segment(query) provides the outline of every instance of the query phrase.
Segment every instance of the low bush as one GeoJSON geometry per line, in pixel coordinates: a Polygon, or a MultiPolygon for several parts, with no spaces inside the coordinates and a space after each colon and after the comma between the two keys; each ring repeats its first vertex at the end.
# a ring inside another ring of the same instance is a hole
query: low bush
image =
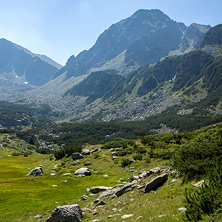
{"type": "MultiPolygon", "coordinates": [[[[209,173],[207,178],[202,186],[198,188],[194,188],[186,190],[185,197],[185,206],[187,209],[185,213],[186,220],[191,221],[198,221],[202,219],[202,215],[204,214],[210,216],[208,215],[213,215],[216,219],[218,215],[222,215],[222,166],[221,166],[219,161],[218,160],[214,167],[209,170],[209,173]]],[[[213,221],[218,221],[216,220],[210,220],[213,221]]]]}
{"type": "Polygon", "coordinates": [[[128,158],[123,158],[121,164],[122,167],[124,168],[132,163],[131,162],[128,158]]]}

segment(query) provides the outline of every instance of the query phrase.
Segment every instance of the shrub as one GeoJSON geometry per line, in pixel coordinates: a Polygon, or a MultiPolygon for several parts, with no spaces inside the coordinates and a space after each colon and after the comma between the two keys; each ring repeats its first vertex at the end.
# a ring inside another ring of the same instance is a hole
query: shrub
{"type": "Polygon", "coordinates": [[[56,159],[61,159],[66,156],[71,156],[73,152],[74,153],[80,152],[79,153],[82,151],[82,146],[78,145],[67,145],[65,146],[59,150],[57,151],[55,151],[54,155],[56,159]]]}
{"type": "Polygon", "coordinates": [[[131,162],[128,158],[123,158],[121,164],[122,167],[124,168],[132,163],[131,162]]]}
{"type": "Polygon", "coordinates": [[[206,132],[202,133],[195,138],[193,139],[189,142],[181,146],[181,147],[175,154],[173,158],[173,166],[182,173],[183,173],[188,177],[193,178],[193,176],[197,176],[202,175],[207,173],[206,169],[207,169],[212,166],[212,160],[214,156],[218,156],[216,157],[222,156],[222,130],[220,129],[211,129],[206,132]]]}
{"type": "Polygon", "coordinates": [[[187,189],[185,193],[185,206],[187,209],[185,212],[185,216],[188,221],[198,221],[202,219],[202,214],[210,215],[214,213],[214,217],[217,217],[217,213],[221,215],[222,207],[222,165],[221,167],[219,160],[216,165],[212,168],[209,171],[209,173],[207,179],[201,187],[197,188],[187,189]]]}
{"type": "Polygon", "coordinates": [[[133,156],[133,159],[136,160],[142,160],[143,159],[143,155],[139,154],[137,154],[133,156]]]}

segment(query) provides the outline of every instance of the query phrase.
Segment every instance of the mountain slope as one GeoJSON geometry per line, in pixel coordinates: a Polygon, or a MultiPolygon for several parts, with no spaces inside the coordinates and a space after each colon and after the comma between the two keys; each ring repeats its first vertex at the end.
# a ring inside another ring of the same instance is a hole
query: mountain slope
{"type": "Polygon", "coordinates": [[[23,80],[23,82],[27,82],[31,85],[36,86],[40,86],[48,82],[54,78],[55,74],[58,70],[59,65],[47,57],[46,56],[36,55],[32,53],[26,49],[11,42],[5,39],[0,39],[0,75],[4,74],[6,76],[10,74],[14,75],[14,78],[19,78],[23,80]]]}
{"type": "Polygon", "coordinates": [[[197,47],[200,41],[202,40],[205,33],[210,27],[193,24],[189,27],[187,27],[182,23],[178,23],[170,19],[169,17],[159,10],[139,10],[130,17],[114,24],[101,34],[92,48],[87,51],[86,50],[80,53],[77,57],[71,56],[67,62],[66,66],[61,69],[57,74],[57,76],[65,72],[66,72],[66,78],[70,78],[72,76],[78,76],[99,68],[105,65],[106,69],[115,69],[116,63],[113,59],[121,55],[122,59],[121,65],[126,67],[125,74],[130,67],[137,67],[141,65],[157,63],[163,57],[173,54],[183,53],[188,50],[189,51],[197,47]],[[112,64],[108,63],[112,59],[112,64]]]}

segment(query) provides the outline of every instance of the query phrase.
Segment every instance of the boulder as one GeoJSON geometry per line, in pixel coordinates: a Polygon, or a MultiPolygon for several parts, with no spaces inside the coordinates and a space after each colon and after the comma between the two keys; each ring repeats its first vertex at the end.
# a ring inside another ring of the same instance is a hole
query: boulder
{"type": "Polygon", "coordinates": [[[153,190],[155,190],[161,186],[166,182],[168,178],[168,174],[166,173],[164,174],[163,174],[159,176],[156,177],[150,181],[145,185],[144,191],[145,193],[149,192],[153,190]]]}
{"type": "Polygon", "coordinates": [[[129,191],[135,188],[136,187],[136,183],[133,181],[132,183],[128,183],[126,184],[120,189],[115,192],[115,196],[119,197],[120,196],[129,191]]]}
{"type": "Polygon", "coordinates": [[[93,150],[92,149],[91,153],[97,152],[98,150],[98,148],[97,148],[93,150]]]}
{"type": "Polygon", "coordinates": [[[122,219],[126,219],[131,217],[135,215],[132,214],[127,214],[129,215],[124,215],[120,218],[122,219]]]}
{"type": "Polygon", "coordinates": [[[81,197],[81,200],[87,200],[89,197],[90,196],[84,195],[81,197]]]}
{"type": "Polygon", "coordinates": [[[183,207],[179,208],[177,210],[178,213],[183,212],[187,210],[187,208],[183,207]]]}
{"type": "Polygon", "coordinates": [[[73,153],[72,156],[73,160],[83,159],[84,157],[79,153],[73,153]]]}
{"type": "Polygon", "coordinates": [[[90,176],[91,174],[91,172],[89,168],[83,168],[85,167],[81,168],[75,171],[75,175],[82,176],[90,176]]]}
{"type": "Polygon", "coordinates": [[[71,205],[59,206],[53,210],[50,216],[44,221],[47,222],[77,222],[81,221],[83,217],[82,212],[78,204],[73,204],[75,205],[71,205]]]}
{"type": "Polygon", "coordinates": [[[109,190],[107,189],[112,189],[112,187],[98,186],[96,187],[92,187],[87,191],[90,192],[91,192],[95,194],[96,193],[100,193],[98,192],[109,190]]]}
{"type": "Polygon", "coordinates": [[[192,185],[195,187],[199,187],[203,186],[203,185],[205,181],[203,180],[200,181],[192,185]]]}
{"type": "Polygon", "coordinates": [[[89,149],[85,149],[82,151],[82,155],[90,155],[90,153],[91,153],[89,149]]]}
{"type": "Polygon", "coordinates": [[[30,171],[26,176],[27,177],[31,177],[42,176],[43,175],[43,171],[41,166],[39,166],[35,168],[30,171]]]}

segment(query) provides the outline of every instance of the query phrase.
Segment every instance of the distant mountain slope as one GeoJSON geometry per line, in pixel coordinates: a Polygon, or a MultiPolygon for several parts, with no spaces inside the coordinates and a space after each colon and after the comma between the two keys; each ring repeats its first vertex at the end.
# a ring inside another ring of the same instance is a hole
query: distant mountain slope
{"type": "Polygon", "coordinates": [[[9,82],[13,78],[20,79],[25,82],[33,86],[39,86],[43,85],[51,80],[55,77],[55,73],[58,72],[60,66],[47,57],[46,56],[36,55],[32,53],[26,49],[11,42],[5,39],[0,39],[0,77],[3,73],[5,78],[7,78],[7,74],[9,74],[9,82]]]}
{"type": "Polygon", "coordinates": [[[217,40],[220,35],[220,28],[208,30],[209,26],[198,25],[194,23],[188,27],[181,23],[174,22],[159,10],[140,10],[132,16],[113,25],[99,37],[95,45],[88,51],[84,51],[76,57],[70,57],[65,67],[60,70],[62,74],[47,84],[27,94],[26,98],[28,102],[46,103],[50,105],[52,110],[60,113],[55,119],[67,119],[74,122],[95,121],[105,121],[122,120],[126,121],[137,120],[142,120],[161,113],[170,107],[176,106],[175,113],[179,115],[186,115],[196,109],[205,115],[222,114],[222,74],[222,67],[221,46],[217,40]],[[213,34],[214,41],[201,47],[202,41],[206,41],[204,35],[208,36],[213,34]],[[213,48],[218,53],[211,53],[205,46],[213,48]],[[120,44],[120,48],[116,46],[120,44]]]}
{"type": "MultiPolygon", "coordinates": [[[[103,120],[108,121],[118,119],[137,120],[146,118],[146,117],[160,113],[168,107],[180,104],[182,109],[190,104],[195,104],[203,110],[208,110],[208,106],[212,108],[212,112],[222,112],[221,102],[222,94],[222,56],[213,56],[203,50],[199,49],[180,56],[176,56],[168,57],[162,61],[151,67],[147,66],[141,67],[124,78],[120,79],[113,84],[111,88],[99,98],[91,104],[82,112],[75,116],[75,121],[98,120],[103,120]]],[[[75,97],[79,95],[78,89],[81,84],[81,90],[87,90],[87,83],[84,81],[73,87],[69,92],[71,96],[75,97]]],[[[95,77],[91,74],[87,77],[93,82],[102,85],[102,82],[98,83],[99,79],[95,77]]],[[[90,97],[92,91],[88,91],[88,95],[84,95],[86,99],[90,97]]]]}
{"type": "Polygon", "coordinates": [[[99,68],[103,66],[108,62],[105,69],[118,69],[122,66],[126,66],[125,73],[131,67],[136,67],[147,64],[152,64],[158,62],[161,58],[169,55],[170,54],[180,54],[192,50],[198,46],[204,35],[211,26],[193,24],[187,28],[183,23],[179,23],[172,20],[169,17],[159,10],[139,10],[130,17],[114,24],[101,34],[92,48],[87,51],[86,50],[80,53],[77,57],[71,56],[67,62],[66,66],[61,69],[57,74],[57,76],[66,72],[66,78],[70,78],[72,76],[78,76],[99,68]],[[115,67],[119,60],[114,58],[121,56],[122,56],[122,62],[115,67]],[[109,62],[113,59],[112,63],[109,62]]]}

